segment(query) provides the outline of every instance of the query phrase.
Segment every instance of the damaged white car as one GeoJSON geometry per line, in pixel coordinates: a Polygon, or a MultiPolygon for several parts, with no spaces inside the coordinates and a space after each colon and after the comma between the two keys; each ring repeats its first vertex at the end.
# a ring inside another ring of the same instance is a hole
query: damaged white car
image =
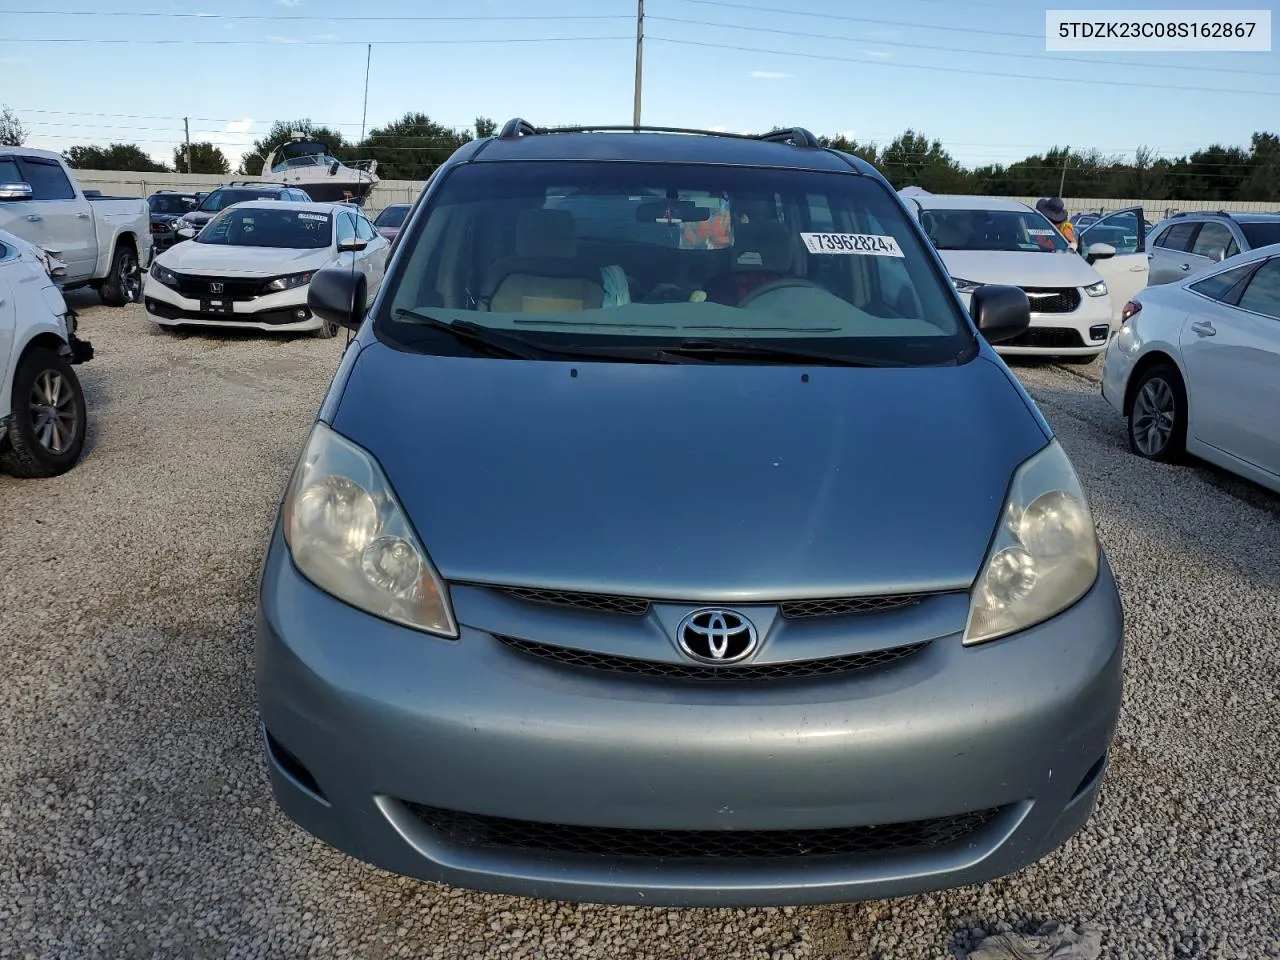
{"type": "Polygon", "coordinates": [[[92,345],[76,336],[76,314],[68,308],[56,280],[65,273],[65,265],[45,252],[8,232],[0,230],[0,470],[22,478],[50,477],[66,472],[78,462],[85,442],[87,419],[84,395],[73,366],[93,357],[92,345]]]}

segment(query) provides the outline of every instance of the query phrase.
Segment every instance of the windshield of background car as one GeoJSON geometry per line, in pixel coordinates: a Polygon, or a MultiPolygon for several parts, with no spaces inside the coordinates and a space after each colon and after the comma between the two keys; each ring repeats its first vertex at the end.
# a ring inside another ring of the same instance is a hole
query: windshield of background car
{"type": "Polygon", "coordinates": [[[506,162],[465,164],[450,172],[411,235],[400,234],[400,264],[382,300],[375,331],[392,343],[432,352],[452,352],[448,335],[413,320],[410,310],[444,321],[463,319],[555,346],[651,343],[661,346],[687,338],[786,341],[785,345],[905,363],[950,363],[974,343],[970,329],[925,242],[886,186],[872,178],[853,174],[729,166],[608,162],[506,162]]]}
{"type": "Polygon", "coordinates": [[[400,228],[403,224],[410,209],[408,205],[398,205],[388,207],[381,211],[374,222],[376,227],[400,228]]]}
{"type": "Polygon", "coordinates": [[[152,213],[167,215],[179,215],[189,212],[196,206],[194,197],[178,195],[157,195],[149,198],[149,205],[152,213]]]}
{"type": "Polygon", "coordinates": [[[1252,250],[1264,246],[1280,243],[1280,221],[1254,221],[1252,222],[1243,222],[1238,224],[1252,250]]]}
{"type": "Polygon", "coordinates": [[[299,249],[321,249],[329,246],[332,228],[331,216],[326,213],[285,209],[268,209],[260,207],[242,207],[229,210],[212,220],[194,240],[202,244],[299,249]]]}
{"type": "Polygon", "coordinates": [[[253,200],[278,198],[280,191],[274,190],[229,189],[215,191],[205,198],[199,209],[203,212],[215,212],[235,204],[253,200]]]}
{"type": "Polygon", "coordinates": [[[921,215],[921,224],[939,250],[963,250],[1037,252],[1063,252],[1072,249],[1059,231],[1042,215],[1034,211],[1002,210],[985,210],[925,209],[921,215]]]}

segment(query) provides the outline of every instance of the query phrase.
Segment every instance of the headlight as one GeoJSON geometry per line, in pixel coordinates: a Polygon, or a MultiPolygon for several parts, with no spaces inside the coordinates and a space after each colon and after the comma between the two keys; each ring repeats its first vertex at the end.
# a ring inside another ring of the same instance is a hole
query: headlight
{"type": "Polygon", "coordinates": [[[178,284],[178,278],[172,271],[156,262],[153,262],[150,272],[152,277],[157,281],[162,284],[169,287],[176,288],[178,284]]]}
{"type": "Polygon", "coordinates": [[[319,421],[314,428],[289,485],[282,508],[283,534],[299,572],[321,589],[369,614],[440,636],[457,638],[458,632],[445,588],[377,463],[370,454],[319,421]]]}
{"type": "Polygon", "coordinates": [[[968,645],[996,639],[1028,628],[1054,616],[1080,599],[1095,583],[1099,567],[1099,547],[1091,513],[1075,472],[1056,440],[1021,465],[1015,473],[988,556],[972,590],[969,616],[963,642],[968,645]]]}
{"type": "Polygon", "coordinates": [[[971,293],[977,290],[982,284],[961,278],[951,277],[952,281],[957,291],[961,293],[971,293]]]}
{"type": "Polygon", "coordinates": [[[280,277],[268,282],[263,289],[267,292],[279,292],[299,287],[309,283],[313,275],[312,271],[280,277]]]}
{"type": "Polygon", "coordinates": [[[1084,290],[1087,295],[1091,297],[1100,297],[1108,295],[1108,289],[1104,280],[1099,282],[1085,287],[1084,290]]]}

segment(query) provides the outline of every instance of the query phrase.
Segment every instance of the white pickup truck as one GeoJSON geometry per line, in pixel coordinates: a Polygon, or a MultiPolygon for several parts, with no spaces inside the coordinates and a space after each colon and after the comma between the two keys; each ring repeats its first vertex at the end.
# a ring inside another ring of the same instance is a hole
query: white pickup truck
{"type": "Polygon", "coordinates": [[[0,146],[0,228],[42,249],[66,265],[63,289],[89,286],[98,290],[104,305],[122,306],[140,297],[142,273],[149,264],[152,251],[149,208],[146,199],[86,196],[61,155],[43,150],[0,146]]]}

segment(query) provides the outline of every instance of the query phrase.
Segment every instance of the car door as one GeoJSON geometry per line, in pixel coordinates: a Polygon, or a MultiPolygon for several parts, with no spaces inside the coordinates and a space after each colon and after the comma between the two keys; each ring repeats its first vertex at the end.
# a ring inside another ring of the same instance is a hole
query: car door
{"type": "Polygon", "coordinates": [[[374,296],[380,288],[385,276],[389,247],[389,242],[381,236],[371,222],[360,213],[355,215],[357,238],[363,240],[368,244],[361,254],[366,265],[366,274],[368,278],[368,290],[370,297],[374,296]]]}
{"type": "Polygon", "coordinates": [[[335,239],[339,250],[336,262],[340,267],[359,271],[368,277],[367,265],[362,255],[364,251],[340,250],[343,244],[358,239],[354,216],[347,210],[342,210],[336,214],[336,234],[335,239]]]}
{"type": "Polygon", "coordinates": [[[67,265],[67,279],[71,281],[81,280],[92,276],[97,259],[97,236],[89,201],[79,196],[61,164],[54,158],[20,156],[17,163],[25,181],[32,186],[33,198],[26,202],[22,212],[28,223],[38,223],[42,230],[41,246],[67,265]]]}
{"type": "Polygon", "coordinates": [[[1108,214],[1087,227],[1080,233],[1079,248],[1107,283],[1114,320],[1119,323],[1124,305],[1148,284],[1149,263],[1145,251],[1145,220],[1142,207],[1134,206],[1108,214]],[[1115,256],[1102,259],[1094,259],[1088,256],[1089,245],[1103,241],[1116,249],[1115,256]]]}
{"type": "Polygon", "coordinates": [[[1183,326],[1179,343],[1187,375],[1190,412],[1189,430],[1194,438],[1253,465],[1280,476],[1280,256],[1262,262],[1254,261],[1187,285],[1197,301],[1183,326]]]}
{"type": "Polygon", "coordinates": [[[1204,221],[1194,220],[1176,224],[1161,236],[1159,244],[1150,251],[1153,255],[1151,275],[1160,279],[1151,279],[1152,283],[1168,283],[1183,279],[1191,274],[1212,266],[1215,261],[1202,254],[1192,252],[1196,247],[1200,233],[1209,224],[1204,221]]]}

